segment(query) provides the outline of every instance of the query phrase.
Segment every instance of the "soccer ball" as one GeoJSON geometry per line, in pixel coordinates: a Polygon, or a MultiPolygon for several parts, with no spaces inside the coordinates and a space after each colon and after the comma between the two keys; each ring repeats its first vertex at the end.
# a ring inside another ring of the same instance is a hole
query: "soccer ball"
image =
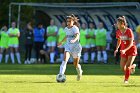
{"type": "Polygon", "coordinates": [[[56,81],[62,83],[60,82],[65,82],[66,80],[66,76],[63,74],[58,74],[56,78],[56,81]]]}

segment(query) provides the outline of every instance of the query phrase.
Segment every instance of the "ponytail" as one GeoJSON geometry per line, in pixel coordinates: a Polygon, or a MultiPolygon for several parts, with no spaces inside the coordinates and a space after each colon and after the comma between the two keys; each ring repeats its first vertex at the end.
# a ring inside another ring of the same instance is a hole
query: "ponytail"
{"type": "Polygon", "coordinates": [[[125,16],[120,16],[122,17],[117,18],[118,21],[122,23],[124,23],[125,26],[127,26],[127,22],[125,16]]]}
{"type": "Polygon", "coordinates": [[[67,19],[72,19],[74,21],[74,25],[77,25],[75,26],[80,27],[80,25],[78,21],[79,21],[78,17],[77,17],[73,14],[70,15],[72,16],[67,16],[67,19]]]}
{"type": "Polygon", "coordinates": [[[125,16],[122,16],[122,18],[124,19],[124,23],[127,27],[127,24],[125,16]]]}

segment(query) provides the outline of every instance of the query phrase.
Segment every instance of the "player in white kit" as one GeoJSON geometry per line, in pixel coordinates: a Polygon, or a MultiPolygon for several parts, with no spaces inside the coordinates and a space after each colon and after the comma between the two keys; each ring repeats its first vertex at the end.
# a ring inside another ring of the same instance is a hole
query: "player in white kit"
{"type": "Polygon", "coordinates": [[[79,19],[72,14],[71,16],[67,16],[67,27],[65,27],[64,31],[66,32],[66,36],[65,37],[59,44],[58,42],[58,47],[62,45],[62,43],[66,40],[64,55],[64,60],[63,60],[61,65],[60,68],[59,74],[64,74],[65,72],[67,63],[70,57],[71,54],[74,60],[74,62],[73,63],[76,69],[78,75],[77,76],[77,81],[79,81],[81,79],[82,73],[83,72],[81,68],[81,64],[80,66],[79,62],[81,54],[82,48],[79,42],[80,34],[78,26],[78,21],[79,19]]]}

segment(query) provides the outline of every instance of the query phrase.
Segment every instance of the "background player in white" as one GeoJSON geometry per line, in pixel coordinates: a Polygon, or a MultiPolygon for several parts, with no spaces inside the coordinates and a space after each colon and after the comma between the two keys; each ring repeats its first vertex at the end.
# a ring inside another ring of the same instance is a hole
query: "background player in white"
{"type": "Polygon", "coordinates": [[[72,14],[72,15],[67,17],[67,28],[66,26],[64,30],[66,33],[66,35],[64,39],[59,43],[58,42],[58,46],[61,46],[64,41],[67,40],[65,45],[64,60],[63,59],[62,63],[60,67],[60,71],[59,74],[64,74],[66,69],[66,67],[68,60],[70,57],[71,54],[74,60],[73,64],[74,64],[75,67],[78,74],[77,77],[78,82],[81,78],[82,74],[82,72],[83,72],[81,68],[81,64],[80,66],[79,62],[81,54],[82,48],[79,42],[80,34],[78,26],[78,21],[79,19],[72,14]]]}

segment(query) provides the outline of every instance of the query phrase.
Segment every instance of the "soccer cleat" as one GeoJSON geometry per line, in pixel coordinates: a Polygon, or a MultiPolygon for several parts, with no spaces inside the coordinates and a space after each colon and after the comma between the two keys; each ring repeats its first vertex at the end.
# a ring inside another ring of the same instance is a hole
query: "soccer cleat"
{"type": "Polygon", "coordinates": [[[135,72],[136,64],[133,64],[133,68],[131,68],[131,74],[134,74],[135,72]]]}
{"type": "Polygon", "coordinates": [[[124,83],[127,84],[128,84],[128,80],[124,80],[124,83]]]}
{"type": "Polygon", "coordinates": [[[82,76],[83,71],[81,69],[80,74],[77,75],[77,81],[81,81],[80,80],[82,76]]]}
{"type": "Polygon", "coordinates": [[[27,59],[27,64],[31,64],[32,63],[28,60],[27,59]]]}

